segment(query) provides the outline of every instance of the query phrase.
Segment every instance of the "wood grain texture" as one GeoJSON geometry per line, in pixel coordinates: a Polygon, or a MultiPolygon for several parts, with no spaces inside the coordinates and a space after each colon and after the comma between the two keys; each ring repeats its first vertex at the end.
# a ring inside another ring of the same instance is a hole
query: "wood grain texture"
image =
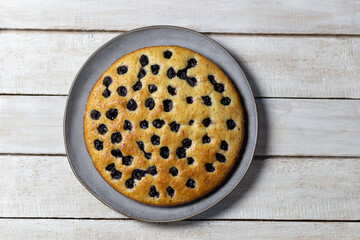
{"type": "Polygon", "coordinates": [[[257,99],[257,104],[259,119],[259,129],[258,142],[256,150],[256,155],[281,155],[312,156],[360,156],[360,142],[358,137],[360,133],[360,105],[358,100],[319,100],[309,99],[305,100],[295,99],[257,99]]]}
{"type": "MultiPolygon", "coordinates": [[[[350,220],[360,220],[360,190],[357,186],[360,180],[360,159],[322,158],[291,158],[255,158],[243,180],[230,195],[217,205],[206,212],[195,217],[195,219],[281,219],[350,220]]],[[[94,218],[123,218],[125,217],[105,206],[83,187],[73,174],[65,157],[25,156],[0,156],[0,163],[0,213],[0,217],[29,217],[94,218]]]]}
{"type": "Polygon", "coordinates": [[[245,238],[250,240],[253,239],[275,239],[279,240],[292,239],[325,239],[330,240],[347,239],[357,239],[360,234],[360,223],[324,223],[302,222],[252,222],[246,221],[234,222],[222,221],[204,222],[184,221],[179,223],[157,224],[153,224],[127,220],[70,220],[48,219],[38,219],[32,220],[24,219],[12,220],[0,219],[0,225],[4,227],[0,234],[1,239],[81,239],[139,239],[143,240],[150,239],[202,239],[215,240],[219,239],[236,240],[245,238]]]}
{"type": "Polygon", "coordinates": [[[47,1],[3,0],[0,4],[2,15],[0,19],[0,24],[3,28],[58,29],[83,29],[126,30],[149,25],[175,25],[192,28],[196,30],[208,32],[275,33],[360,34],[360,3],[356,0],[340,0],[318,1],[305,0],[300,2],[296,1],[258,1],[252,0],[240,1],[193,1],[187,0],[165,1],[156,0],[152,1],[138,1],[112,0],[105,3],[92,0],[67,2],[61,1],[47,1]]]}
{"type": "Polygon", "coordinates": [[[66,98],[64,97],[55,97],[39,96],[35,97],[27,96],[0,96],[0,122],[2,123],[0,126],[0,153],[51,153],[56,154],[65,152],[63,137],[63,117],[66,98]]]}
{"type": "MultiPolygon", "coordinates": [[[[360,133],[360,100],[352,100],[278,99],[256,99],[259,117],[259,134],[256,155],[311,156],[360,156],[360,142],[358,137],[360,133]]],[[[65,154],[62,131],[64,109],[66,96],[0,96],[0,124],[0,153],[60,154],[65,154]]]]}
{"type": "MultiPolygon", "coordinates": [[[[228,49],[244,69],[252,86],[255,96],[262,97],[299,97],[322,98],[360,98],[360,38],[290,37],[272,36],[259,37],[251,36],[217,35],[209,35],[215,40],[228,49]]],[[[71,84],[77,72],[89,56],[105,42],[118,35],[118,33],[87,33],[65,32],[49,32],[1,31],[0,37],[0,93],[9,94],[67,94],[71,84]]]]}

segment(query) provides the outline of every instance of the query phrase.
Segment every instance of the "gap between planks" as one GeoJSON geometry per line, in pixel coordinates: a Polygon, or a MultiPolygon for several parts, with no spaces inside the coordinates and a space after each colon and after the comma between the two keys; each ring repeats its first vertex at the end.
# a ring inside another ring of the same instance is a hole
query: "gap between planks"
{"type": "MultiPolygon", "coordinates": [[[[245,219],[247,218],[241,219],[233,219],[229,218],[225,219],[191,219],[186,219],[180,221],[182,222],[237,222],[291,222],[302,222],[307,223],[305,222],[324,223],[344,223],[348,222],[351,223],[355,223],[360,222],[360,220],[338,220],[304,219],[245,219]]],[[[131,218],[87,218],[65,217],[0,217],[0,220],[7,220],[5,219],[14,220],[83,220],[104,221],[139,221],[131,218]]],[[[159,224],[166,224],[166,222],[159,222],[159,224]]]]}
{"type": "MultiPolygon", "coordinates": [[[[207,32],[192,30],[206,35],[209,34],[223,36],[252,36],[267,37],[265,36],[274,37],[317,37],[321,38],[322,37],[327,38],[332,37],[336,38],[339,37],[356,38],[360,37],[360,34],[343,34],[321,33],[257,33],[235,32],[207,32]]],[[[93,29],[52,29],[30,28],[0,28],[0,34],[2,30],[3,31],[17,31],[40,32],[62,32],[66,33],[67,32],[71,33],[75,32],[84,33],[118,33],[120,34],[130,32],[126,30],[115,30],[93,29]]],[[[162,25],[157,25],[161,27],[162,25]]],[[[134,30],[136,29],[138,28],[134,28],[134,30]]]]}

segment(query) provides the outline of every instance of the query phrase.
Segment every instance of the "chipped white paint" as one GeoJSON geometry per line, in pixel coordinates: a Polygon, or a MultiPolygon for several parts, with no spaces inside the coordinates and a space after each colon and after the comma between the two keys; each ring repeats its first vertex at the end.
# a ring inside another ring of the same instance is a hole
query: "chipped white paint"
{"type": "Polygon", "coordinates": [[[112,0],[105,3],[93,0],[77,1],[64,1],[58,0],[52,1],[1,0],[0,5],[1,13],[0,26],[4,28],[57,29],[84,29],[127,30],[148,25],[175,25],[187,27],[206,32],[281,33],[360,34],[360,3],[356,0],[339,0],[317,1],[308,0],[296,1],[275,0],[267,1],[246,0],[242,1],[203,1],[183,0],[163,1],[159,0],[143,1],[112,0]]]}
{"type": "MultiPolygon", "coordinates": [[[[323,98],[360,98],[360,38],[311,37],[305,38],[285,37],[281,36],[271,37],[220,35],[209,35],[224,46],[236,58],[247,73],[255,95],[259,97],[300,97],[323,98]]],[[[67,94],[71,84],[77,72],[89,56],[98,48],[112,38],[118,35],[118,33],[95,33],[3,31],[0,35],[0,93],[51,94],[67,94]]]]}
{"type": "MultiPolygon", "coordinates": [[[[317,100],[309,99],[257,99],[257,103],[259,118],[259,134],[256,155],[325,156],[360,156],[360,142],[358,137],[360,133],[360,100],[327,100],[321,99],[317,100]]],[[[60,96],[0,96],[0,132],[0,153],[30,153],[57,154],[65,153],[62,134],[64,109],[66,97],[60,96]]]]}
{"type": "MultiPolygon", "coordinates": [[[[307,158],[296,159],[289,158],[256,158],[250,167],[247,174],[240,184],[230,195],[217,205],[206,212],[195,217],[195,219],[306,219],[339,220],[358,220],[360,216],[360,188],[356,187],[360,181],[360,160],[348,158],[344,159],[338,158],[327,159],[307,158]]],[[[1,156],[0,180],[2,184],[0,186],[0,216],[5,217],[98,218],[124,218],[124,216],[108,208],[88,192],[76,179],[65,157],[19,156],[1,156]]]]}

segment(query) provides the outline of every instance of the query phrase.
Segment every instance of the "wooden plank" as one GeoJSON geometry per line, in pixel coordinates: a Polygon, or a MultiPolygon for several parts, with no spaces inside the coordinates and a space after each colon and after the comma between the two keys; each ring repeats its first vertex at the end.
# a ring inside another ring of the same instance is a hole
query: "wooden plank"
{"type": "Polygon", "coordinates": [[[343,222],[339,223],[307,222],[259,222],[243,221],[235,222],[221,221],[203,222],[185,221],[176,223],[158,224],[151,224],[137,221],[121,220],[71,220],[49,219],[0,219],[0,225],[3,230],[0,233],[1,239],[106,239],[167,239],[203,239],[212,240],[219,239],[236,240],[244,238],[249,239],[276,239],[280,240],[295,239],[357,239],[360,234],[360,223],[355,223],[343,222]]]}
{"type": "MultiPolygon", "coordinates": [[[[360,156],[360,143],[358,139],[360,132],[360,107],[359,100],[345,100],[283,99],[257,99],[257,103],[259,118],[259,134],[256,155],[311,156],[360,156]]],[[[62,96],[0,96],[0,120],[1,124],[0,145],[0,153],[65,154],[62,134],[64,109],[66,97],[62,96]]]]}
{"type": "Polygon", "coordinates": [[[240,3],[236,1],[191,1],[187,0],[165,1],[156,0],[149,2],[114,0],[109,1],[105,4],[93,0],[66,2],[58,0],[44,2],[40,0],[29,1],[21,0],[3,0],[0,4],[1,13],[0,24],[3,28],[56,29],[81,29],[128,30],[149,25],[175,25],[187,27],[200,31],[209,32],[266,33],[277,33],[356,34],[360,34],[360,3],[355,0],[331,0],[324,2],[320,1],[304,0],[300,3],[293,1],[264,1],[247,0],[240,3]]]}
{"type": "Polygon", "coordinates": [[[309,99],[305,100],[293,99],[257,99],[257,104],[259,119],[259,130],[258,141],[256,151],[256,155],[281,155],[312,156],[360,156],[360,142],[358,137],[360,133],[360,105],[358,100],[319,100],[309,99]]]}
{"type": "MultiPolygon", "coordinates": [[[[256,158],[251,165],[245,177],[240,184],[230,195],[217,205],[201,215],[194,217],[198,219],[304,219],[327,220],[360,220],[360,190],[359,186],[360,178],[360,159],[322,158],[288,158],[256,158]]],[[[87,191],[74,176],[65,157],[27,156],[0,156],[0,179],[2,183],[0,187],[0,217],[7,217],[96,218],[124,218],[124,216],[112,210],[104,205],[87,191]]]]}
{"type": "MultiPolygon", "coordinates": [[[[209,35],[214,39],[227,48],[238,61],[247,73],[255,95],[259,97],[299,97],[322,98],[360,98],[360,38],[345,38],[305,37],[295,38],[291,37],[271,36],[258,37],[250,36],[220,35],[209,35]]],[[[105,42],[118,35],[117,33],[36,32],[17,31],[1,31],[0,37],[0,93],[20,94],[67,94],[71,84],[78,70],[90,55],[105,42]]]]}
{"type": "Polygon", "coordinates": [[[65,106],[66,97],[55,97],[39,96],[35,97],[23,96],[0,96],[0,122],[2,123],[0,127],[0,153],[44,153],[61,154],[65,153],[63,137],[63,117],[65,106]]]}

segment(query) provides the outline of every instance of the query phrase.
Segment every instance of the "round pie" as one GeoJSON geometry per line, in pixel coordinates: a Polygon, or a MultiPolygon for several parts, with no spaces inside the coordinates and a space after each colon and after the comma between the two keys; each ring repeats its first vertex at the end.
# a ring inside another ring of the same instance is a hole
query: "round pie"
{"type": "Polygon", "coordinates": [[[155,46],[137,50],[122,57],[112,64],[97,81],[89,94],[84,116],[84,137],[87,149],[95,167],[102,177],[115,189],[122,194],[139,202],[154,205],[176,205],[186,203],[202,196],[214,189],[223,181],[236,161],[242,144],[244,132],[244,123],[243,112],[237,91],[222,70],[212,62],[200,54],[179,46],[155,46]]]}

